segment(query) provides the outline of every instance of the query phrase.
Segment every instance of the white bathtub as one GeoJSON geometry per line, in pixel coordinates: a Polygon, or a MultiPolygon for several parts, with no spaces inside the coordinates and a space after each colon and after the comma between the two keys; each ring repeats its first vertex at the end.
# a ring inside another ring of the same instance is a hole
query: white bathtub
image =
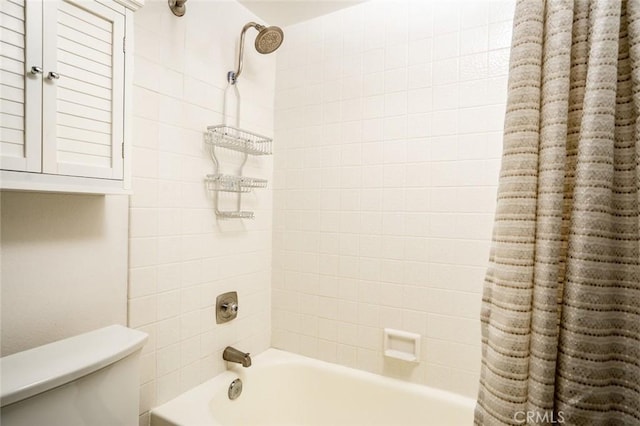
{"type": "Polygon", "coordinates": [[[271,348],[254,358],[250,369],[234,365],[231,369],[166,403],[151,411],[151,426],[174,426],[224,425],[229,426],[272,425],[321,426],[352,425],[370,426],[375,425],[432,425],[436,426],[453,425],[471,425],[473,421],[474,400],[454,394],[312,359],[271,348]],[[240,378],[244,384],[242,394],[235,400],[228,399],[228,387],[235,378],[240,378]]]}

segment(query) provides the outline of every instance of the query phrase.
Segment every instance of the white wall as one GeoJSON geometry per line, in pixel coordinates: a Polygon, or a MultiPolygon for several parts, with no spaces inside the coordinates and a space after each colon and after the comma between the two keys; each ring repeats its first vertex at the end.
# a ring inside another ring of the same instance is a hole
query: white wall
{"type": "Polygon", "coordinates": [[[0,209],[1,285],[1,356],[7,355],[112,324],[126,324],[128,196],[104,196],[49,194],[20,192],[2,192],[0,209]]]}
{"type": "MultiPolygon", "coordinates": [[[[257,19],[237,2],[188,1],[186,16],[179,18],[170,13],[166,0],[148,1],[135,15],[134,140],[133,191],[130,214],[129,326],[151,333],[151,338],[144,350],[141,395],[141,424],[148,421],[147,410],[168,400],[225,369],[221,351],[229,344],[255,355],[270,346],[270,310],[272,197],[270,189],[257,190],[243,197],[243,209],[255,211],[255,220],[216,220],[211,197],[204,189],[204,176],[214,170],[203,143],[203,134],[207,125],[221,124],[226,72],[235,67],[239,35],[244,24],[257,19]],[[239,319],[220,326],[215,324],[214,302],[218,294],[234,290],[239,291],[239,319]]],[[[276,55],[259,55],[252,46],[256,31],[252,28],[247,34],[243,72],[238,83],[241,99],[240,126],[268,136],[273,134],[273,103],[276,55]]],[[[250,157],[244,175],[272,179],[272,157],[250,157]]],[[[226,173],[234,173],[239,159],[237,155],[226,155],[222,161],[226,173]]],[[[226,208],[231,207],[229,196],[224,196],[226,208]]]]}
{"type": "Polygon", "coordinates": [[[278,57],[276,95],[273,304],[273,346],[314,357],[434,386],[475,397],[479,375],[480,353],[479,316],[482,283],[488,254],[499,165],[513,5],[512,1],[437,2],[371,1],[332,14],[285,28],[287,43],[278,57]],[[382,357],[382,332],[387,327],[421,333],[423,342],[421,363],[413,366],[382,357]]]}

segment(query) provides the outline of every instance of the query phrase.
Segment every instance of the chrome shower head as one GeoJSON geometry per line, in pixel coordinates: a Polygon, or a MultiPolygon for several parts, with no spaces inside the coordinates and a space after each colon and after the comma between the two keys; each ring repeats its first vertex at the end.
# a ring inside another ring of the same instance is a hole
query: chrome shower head
{"type": "Polygon", "coordinates": [[[253,22],[248,22],[243,28],[241,33],[238,63],[237,70],[228,72],[227,77],[228,83],[235,84],[242,71],[243,61],[244,42],[245,32],[250,28],[255,28],[259,31],[255,41],[255,49],[262,54],[270,54],[279,48],[283,42],[284,36],[282,29],[276,26],[271,26],[267,27],[253,22]]]}
{"type": "Polygon", "coordinates": [[[255,47],[258,52],[262,54],[269,54],[273,52],[279,48],[283,41],[284,35],[282,29],[276,26],[271,26],[267,27],[261,26],[256,27],[259,31],[255,41],[255,47]]]}

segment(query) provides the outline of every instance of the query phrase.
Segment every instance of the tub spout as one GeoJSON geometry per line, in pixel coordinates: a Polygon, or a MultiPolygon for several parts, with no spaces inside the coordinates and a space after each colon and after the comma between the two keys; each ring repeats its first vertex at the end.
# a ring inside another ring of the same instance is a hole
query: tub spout
{"type": "Polygon", "coordinates": [[[227,361],[242,364],[243,367],[251,367],[251,358],[249,353],[245,353],[238,350],[232,347],[228,346],[223,352],[223,359],[227,361]]]}

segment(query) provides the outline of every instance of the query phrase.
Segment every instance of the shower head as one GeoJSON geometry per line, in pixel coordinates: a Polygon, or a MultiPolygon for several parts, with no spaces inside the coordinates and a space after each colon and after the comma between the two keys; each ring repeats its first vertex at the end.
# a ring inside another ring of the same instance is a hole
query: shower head
{"type": "Polygon", "coordinates": [[[248,22],[243,28],[241,34],[237,71],[229,71],[227,75],[228,83],[235,84],[242,71],[243,61],[244,42],[245,32],[250,28],[254,28],[259,31],[255,41],[255,49],[262,54],[270,54],[279,48],[283,41],[284,35],[282,29],[276,26],[271,26],[267,27],[253,22],[248,22]]]}
{"type": "Polygon", "coordinates": [[[259,31],[255,41],[255,47],[258,52],[262,54],[269,54],[273,52],[279,48],[283,41],[284,35],[282,29],[276,26],[271,26],[267,27],[261,26],[256,27],[259,31]]]}

